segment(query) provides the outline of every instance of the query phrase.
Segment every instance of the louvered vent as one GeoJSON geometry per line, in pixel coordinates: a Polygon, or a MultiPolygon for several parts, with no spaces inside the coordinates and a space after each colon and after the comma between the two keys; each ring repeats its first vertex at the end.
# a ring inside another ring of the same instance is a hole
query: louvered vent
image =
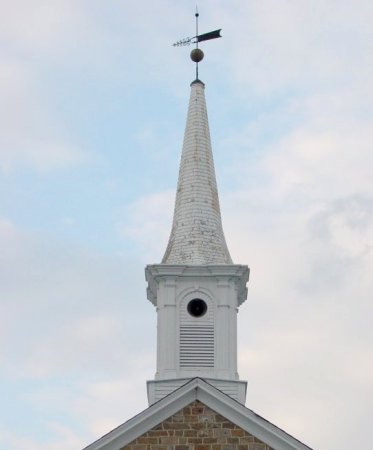
{"type": "Polygon", "coordinates": [[[185,368],[190,367],[202,367],[200,368],[214,367],[214,329],[213,325],[184,325],[180,327],[180,366],[185,368]]]}

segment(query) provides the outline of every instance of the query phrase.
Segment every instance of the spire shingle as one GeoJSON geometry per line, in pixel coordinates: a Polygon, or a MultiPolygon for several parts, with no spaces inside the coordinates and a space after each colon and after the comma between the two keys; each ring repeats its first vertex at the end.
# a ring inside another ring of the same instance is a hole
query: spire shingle
{"type": "Polygon", "coordinates": [[[191,92],[180,166],[172,229],[167,248],[161,264],[189,264],[196,265],[219,264],[233,264],[226,243],[222,227],[219,202],[209,130],[206,104],[204,94],[204,85],[199,79],[191,83],[191,92]]]}

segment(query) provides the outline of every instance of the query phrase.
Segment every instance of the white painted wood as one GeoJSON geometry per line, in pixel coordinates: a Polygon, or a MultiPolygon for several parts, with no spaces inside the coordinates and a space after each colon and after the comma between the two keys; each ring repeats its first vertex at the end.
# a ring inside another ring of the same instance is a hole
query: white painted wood
{"type": "MultiPolygon", "coordinates": [[[[157,402],[174,391],[178,389],[190,380],[190,378],[177,378],[179,379],[161,380],[151,380],[147,382],[147,391],[149,402],[149,406],[157,402]]],[[[246,381],[203,378],[210,384],[235,400],[243,404],[245,403],[247,386],[247,382],[246,381]]]]}
{"type": "Polygon", "coordinates": [[[157,370],[153,385],[150,381],[149,396],[150,403],[158,400],[180,386],[180,379],[199,377],[203,378],[225,380],[220,386],[223,391],[244,404],[246,389],[242,389],[237,370],[237,307],[246,297],[246,285],[249,275],[249,267],[240,265],[191,266],[158,264],[146,266],[146,278],[149,284],[148,297],[157,307],[158,323],[157,370]],[[198,297],[207,303],[207,311],[205,315],[197,318],[190,315],[187,309],[188,302],[198,297]],[[209,351],[206,361],[193,365],[192,360],[197,361],[198,352],[209,351]],[[190,355],[185,350],[187,341],[184,335],[187,326],[190,355]],[[181,352],[181,344],[185,345],[181,352]]]}
{"type": "Polygon", "coordinates": [[[312,449],[274,425],[222,392],[211,384],[196,377],[180,387],[128,421],[113,430],[84,449],[85,450],[119,450],[132,441],[194,401],[198,400],[216,412],[276,450],[312,450],[312,449]]]}
{"type": "Polygon", "coordinates": [[[225,380],[221,385],[222,390],[244,404],[246,389],[242,389],[237,370],[237,317],[238,307],[247,297],[246,285],[249,275],[249,267],[233,264],[226,244],[222,226],[218,193],[210,137],[203,83],[197,79],[192,84],[180,166],[172,229],[167,248],[161,264],[147,266],[146,273],[148,298],[157,308],[158,319],[157,342],[157,368],[154,381],[149,384],[149,403],[158,400],[180,386],[180,380],[196,377],[225,380]],[[202,299],[207,305],[207,313],[200,317],[193,317],[187,310],[188,303],[195,298],[202,299]]]}
{"type": "Polygon", "coordinates": [[[222,226],[217,186],[211,145],[207,111],[204,93],[204,84],[197,79],[192,84],[180,166],[172,229],[167,248],[162,263],[169,264],[228,264],[232,263],[225,239],[222,226]]]}

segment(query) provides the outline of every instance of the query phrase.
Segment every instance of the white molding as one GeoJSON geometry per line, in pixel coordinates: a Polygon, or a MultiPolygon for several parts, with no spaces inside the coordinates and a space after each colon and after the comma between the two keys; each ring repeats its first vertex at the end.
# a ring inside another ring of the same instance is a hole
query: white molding
{"type": "Polygon", "coordinates": [[[276,450],[313,450],[271,423],[256,414],[200,378],[195,378],[148,408],[82,450],[119,450],[163,421],[194,401],[198,400],[216,412],[276,450]]]}
{"type": "Polygon", "coordinates": [[[282,430],[263,418],[230,397],[223,394],[212,386],[208,384],[197,391],[197,399],[207,406],[257,438],[276,450],[310,450],[310,448],[282,430]]]}
{"type": "Polygon", "coordinates": [[[186,277],[194,277],[198,278],[213,277],[229,277],[229,279],[234,279],[237,293],[237,306],[240,306],[247,298],[247,291],[246,284],[249,279],[250,270],[247,265],[231,264],[207,265],[181,265],[159,264],[146,265],[145,272],[145,278],[148,283],[147,296],[148,300],[157,306],[157,295],[159,282],[163,277],[169,279],[173,277],[177,278],[181,276],[186,277]]]}
{"type": "MultiPolygon", "coordinates": [[[[152,405],[167,395],[168,395],[190,381],[194,377],[188,377],[186,376],[182,378],[176,378],[149,380],[147,382],[147,392],[149,405],[152,405]]],[[[220,391],[230,396],[235,400],[244,405],[245,403],[247,387],[247,382],[239,380],[230,380],[219,378],[212,378],[208,376],[204,376],[202,369],[201,374],[197,376],[210,384],[220,391]]]]}

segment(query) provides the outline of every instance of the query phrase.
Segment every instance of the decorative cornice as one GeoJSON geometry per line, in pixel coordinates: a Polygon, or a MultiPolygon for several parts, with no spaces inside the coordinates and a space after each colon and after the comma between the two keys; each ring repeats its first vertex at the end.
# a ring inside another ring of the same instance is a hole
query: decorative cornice
{"type": "Polygon", "coordinates": [[[148,283],[147,296],[148,300],[152,302],[156,307],[157,303],[157,288],[161,279],[177,278],[181,276],[185,278],[192,277],[212,277],[228,279],[229,280],[234,279],[237,292],[238,307],[247,299],[247,291],[246,284],[249,278],[249,269],[247,265],[227,264],[205,265],[157,264],[147,265],[145,269],[145,276],[148,283]]]}

